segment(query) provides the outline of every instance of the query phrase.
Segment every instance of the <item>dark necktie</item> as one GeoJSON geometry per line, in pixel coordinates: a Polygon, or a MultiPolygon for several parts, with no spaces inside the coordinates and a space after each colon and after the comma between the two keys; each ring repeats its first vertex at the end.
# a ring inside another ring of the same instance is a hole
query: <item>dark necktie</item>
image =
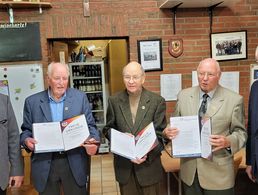
{"type": "Polygon", "coordinates": [[[207,100],[209,96],[208,94],[203,94],[203,99],[200,107],[199,110],[198,114],[199,116],[200,129],[201,131],[202,126],[202,122],[201,122],[203,117],[205,114],[207,110],[207,100]]]}

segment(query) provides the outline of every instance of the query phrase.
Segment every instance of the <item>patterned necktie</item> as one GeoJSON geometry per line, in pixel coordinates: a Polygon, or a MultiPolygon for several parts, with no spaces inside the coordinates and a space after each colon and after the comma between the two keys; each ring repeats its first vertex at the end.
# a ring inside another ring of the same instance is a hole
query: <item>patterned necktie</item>
{"type": "Polygon", "coordinates": [[[203,97],[203,99],[200,107],[199,110],[198,115],[199,113],[199,121],[200,127],[199,125],[201,131],[202,125],[202,119],[205,114],[207,110],[207,100],[209,96],[208,94],[204,94],[203,97]]]}

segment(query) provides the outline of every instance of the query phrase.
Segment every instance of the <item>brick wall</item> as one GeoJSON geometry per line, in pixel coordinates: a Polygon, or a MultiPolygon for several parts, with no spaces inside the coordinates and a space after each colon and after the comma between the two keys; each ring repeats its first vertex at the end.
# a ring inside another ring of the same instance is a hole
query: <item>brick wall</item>
{"type": "MultiPolygon", "coordinates": [[[[176,35],[173,35],[172,13],[169,9],[159,10],[158,3],[162,0],[90,0],[90,17],[83,17],[83,11],[82,0],[44,0],[52,3],[52,9],[44,9],[42,14],[39,14],[38,9],[14,9],[14,14],[15,22],[40,22],[42,52],[43,56],[42,63],[46,66],[50,60],[49,49],[47,38],[83,38],[106,37],[120,37],[129,36],[130,60],[137,60],[137,40],[157,38],[162,38],[163,64],[163,71],[152,72],[148,72],[145,86],[149,89],[158,93],[160,92],[160,79],[159,75],[163,73],[182,73],[182,84],[183,88],[191,86],[191,73],[196,67],[201,59],[205,58],[210,56],[210,31],[209,18],[207,9],[182,9],[177,11],[176,28],[176,35]],[[168,40],[177,36],[182,38],[184,43],[184,52],[180,57],[176,58],[171,57],[168,52],[168,40]]],[[[225,32],[232,31],[247,30],[248,42],[248,59],[244,60],[224,61],[220,62],[223,71],[240,71],[240,94],[245,97],[245,105],[247,106],[249,91],[249,68],[250,64],[255,62],[254,57],[255,48],[258,44],[258,0],[241,0],[230,7],[218,8],[214,9],[213,26],[213,32],[225,32]]],[[[8,15],[5,9],[1,9],[0,14],[1,22],[8,22],[8,15]]],[[[175,102],[168,102],[168,116],[172,112],[175,102]]]]}

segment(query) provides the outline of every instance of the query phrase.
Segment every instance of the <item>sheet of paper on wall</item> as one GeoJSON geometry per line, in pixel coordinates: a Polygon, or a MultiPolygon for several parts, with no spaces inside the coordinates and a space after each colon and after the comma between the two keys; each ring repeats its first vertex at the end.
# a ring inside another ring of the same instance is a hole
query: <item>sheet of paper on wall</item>
{"type": "Polygon", "coordinates": [[[182,78],[181,74],[161,74],[160,77],[160,81],[161,95],[166,101],[170,101],[175,100],[177,99],[177,95],[180,90],[182,90],[182,78]]]}
{"type": "Polygon", "coordinates": [[[231,71],[233,72],[222,72],[221,78],[219,84],[224,87],[230,89],[235,92],[238,93],[239,93],[239,72],[235,71],[231,71]]]}
{"type": "Polygon", "coordinates": [[[35,153],[49,152],[60,151],[66,151],[77,147],[81,145],[89,136],[89,131],[85,116],[86,115],[78,115],[80,116],[73,117],[60,122],[33,123],[33,136],[36,140],[38,144],[35,144],[35,153]]]}
{"type": "Polygon", "coordinates": [[[193,116],[175,117],[171,117],[170,120],[170,125],[171,127],[175,127],[179,129],[179,133],[178,134],[172,141],[172,153],[173,157],[199,157],[201,156],[201,152],[200,133],[199,127],[198,114],[193,116]]]}
{"type": "Polygon", "coordinates": [[[120,132],[120,131],[113,129],[111,129],[111,152],[129,159],[135,160],[136,158],[140,159],[143,157],[155,147],[158,143],[154,127],[153,122],[140,131],[136,137],[130,134],[120,132]]]}
{"type": "MultiPolygon", "coordinates": [[[[233,91],[237,93],[239,93],[239,72],[237,71],[233,71],[229,72],[222,72],[221,77],[219,83],[220,85],[233,91]]],[[[198,82],[197,71],[192,71],[192,86],[197,86],[198,84],[198,82]]]]}

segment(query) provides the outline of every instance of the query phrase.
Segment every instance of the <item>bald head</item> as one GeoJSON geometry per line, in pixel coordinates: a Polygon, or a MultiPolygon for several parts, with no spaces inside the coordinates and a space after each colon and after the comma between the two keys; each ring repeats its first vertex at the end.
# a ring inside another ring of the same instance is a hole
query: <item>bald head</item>
{"type": "Polygon", "coordinates": [[[203,59],[199,64],[197,68],[197,72],[199,68],[204,65],[208,65],[207,64],[214,67],[216,69],[216,73],[217,71],[220,75],[221,70],[220,72],[220,68],[219,64],[215,59],[211,58],[205,58],[207,59],[203,59]]]}
{"type": "Polygon", "coordinates": [[[123,68],[123,75],[124,75],[126,70],[129,69],[139,70],[143,76],[145,73],[145,72],[142,66],[138,63],[139,62],[133,61],[129,63],[123,68]]]}
{"type": "Polygon", "coordinates": [[[144,70],[141,65],[137,62],[133,61],[126,65],[123,69],[123,77],[124,83],[128,92],[131,94],[138,94],[141,92],[145,79],[145,74],[144,70]]]}
{"type": "Polygon", "coordinates": [[[208,93],[216,88],[218,85],[221,74],[221,72],[219,64],[215,59],[210,58],[206,58],[200,62],[197,68],[198,78],[199,85],[202,91],[203,91],[206,93],[208,93]]]}

